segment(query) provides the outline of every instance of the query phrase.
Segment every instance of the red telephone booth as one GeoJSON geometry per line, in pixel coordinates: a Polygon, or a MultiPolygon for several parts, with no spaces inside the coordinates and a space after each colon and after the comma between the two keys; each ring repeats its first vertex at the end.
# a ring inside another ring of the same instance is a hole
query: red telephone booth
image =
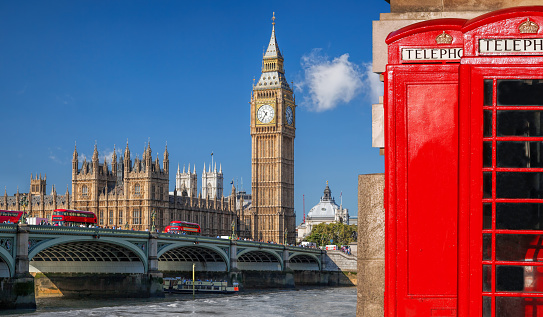
{"type": "Polygon", "coordinates": [[[543,316],[543,160],[543,7],[518,7],[492,12],[471,20],[444,19],[421,22],[391,33],[387,39],[389,60],[385,77],[386,237],[385,316],[543,316]]]}

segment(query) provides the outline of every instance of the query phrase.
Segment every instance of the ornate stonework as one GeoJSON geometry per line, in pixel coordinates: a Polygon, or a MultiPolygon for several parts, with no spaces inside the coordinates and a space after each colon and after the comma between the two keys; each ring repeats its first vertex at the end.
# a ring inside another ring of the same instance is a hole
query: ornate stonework
{"type": "Polygon", "coordinates": [[[284,60],[279,49],[275,36],[275,22],[273,22],[272,33],[268,47],[263,57],[261,77],[253,88],[251,103],[252,170],[252,195],[251,226],[253,239],[267,241],[295,243],[294,184],[294,161],[295,115],[296,106],[293,92],[285,78],[283,64],[284,60]]]}

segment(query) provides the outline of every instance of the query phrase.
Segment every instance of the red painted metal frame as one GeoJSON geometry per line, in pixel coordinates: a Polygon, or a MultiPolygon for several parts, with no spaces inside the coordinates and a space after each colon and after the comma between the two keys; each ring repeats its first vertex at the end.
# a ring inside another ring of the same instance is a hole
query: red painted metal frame
{"type": "MultiPolygon", "coordinates": [[[[513,262],[482,261],[482,233],[491,233],[495,243],[495,233],[520,233],[543,234],[543,231],[513,230],[496,230],[494,217],[493,230],[482,230],[482,196],[483,84],[485,79],[510,79],[543,78],[543,53],[523,52],[479,53],[479,39],[497,38],[504,39],[522,38],[527,39],[543,38],[543,7],[517,7],[493,12],[471,20],[443,19],[417,23],[392,33],[387,38],[389,62],[385,76],[385,183],[386,230],[385,279],[385,316],[428,316],[428,306],[423,297],[418,298],[418,304],[409,301],[408,283],[432,284],[435,277],[419,281],[410,281],[408,257],[409,241],[414,233],[408,231],[408,209],[411,186],[408,181],[414,177],[408,174],[412,162],[408,152],[410,141],[408,126],[419,123],[410,121],[409,111],[416,111],[408,100],[408,89],[412,84],[452,83],[456,80],[458,86],[456,126],[447,128],[457,129],[458,144],[456,157],[450,157],[458,165],[456,188],[452,191],[459,203],[456,210],[457,224],[457,249],[458,261],[452,261],[449,265],[457,270],[457,316],[482,316],[482,264],[518,264],[513,262]],[[463,58],[456,60],[428,61],[403,61],[401,54],[402,48],[454,48],[463,47],[463,58]],[[518,25],[529,19],[541,27],[536,34],[519,33],[518,25]],[[444,31],[454,38],[450,44],[436,44],[436,37],[444,31]]],[[[436,300],[430,314],[449,314],[452,301],[443,302],[436,300]]],[[[498,296],[518,296],[543,297],[543,293],[524,294],[500,292],[498,296]]],[[[517,171],[509,168],[493,168],[484,170],[501,171],[517,171]]],[[[515,198],[514,202],[543,202],[531,199],[521,200],[515,198]]],[[[428,212],[428,224],[432,224],[434,215],[428,212]]],[[[509,137],[499,140],[514,140],[523,138],[509,137]]],[[[534,172],[543,172],[543,168],[528,170],[534,172]]],[[[489,201],[507,202],[512,200],[502,199],[489,201]]],[[[418,180],[412,185],[416,188],[422,180],[418,180]]],[[[531,138],[532,141],[542,141],[543,138],[531,138]]],[[[453,189],[444,184],[444,191],[453,189]]],[[[543,264],[534,262],[529,265],[539,266],[543,264]]],[[[419,265],[432,265],[431,261],[419,265]]],[[[496,313],[492,304],[492,317],[496,313]]]]}
{"type": "MultiPolygon", "coordinates": [[[[483,168],[482,149],[483,140],[518,140],[522,137],[483,137],[483,109],[492,108],[483,106],[483,80],[488,79],[543,79],[543,57],[530,57],[531,62],[542,66],[538,67],[507,63],[509,59],[502,57],[495,57],[492,64],[484,65],[469,65],[469,60],[461,68],[461,89],[463,98],[460,116],[460,121],[468,124],[461,126],[460,145],[460,164],[461,168],[460,173],[460,201],[465,202],[460,206],[459,249],[459,316],[480,316],[482,309],[482,295],[494,296],[494,291],[482,293],[482,264],[510,264],[527,265],[527,263],[515,262],[500,262],[495,260],[495,234],[503,233],[514,234],[542,234],[543,230],[496,230],[495,217],[495,206],[493,210],[493,220],[492,229],[483,230],[482,219],[482,202],[532,202],[543,203],[542,199],[496,199],[494,190],[492,199],[483,199],[482,190],[482,171],[489,171],[493,172],[502,171],[520,171],[513,168],[483,168]],[[492,261],[482,261],[482,237],[483,233],[492,234],[492,261]]],[[[499,292],[498,296],[535,297],[543,297],[543,293],[523,293],[499,292]]],[[[541,172],[541,168],[522,168],[526,172],[541,172]]],[[[523,109],[526,107],[505,107],[499,106],[499,110],[514,109],[523,109]]],[[[543,263],[530,262],[530,266],[539,266],[543,263]]],[[[492,300],[492,316],[495,315],[495,306],[492,300]]],[[[493,146],[493,166],[495,163],[495,150],[493,146]]],[[[492,280],[495,281],[495,269],[492,271],[492,280]]],[[[496,94],[493,94],[493,104],[496,104],[496,94]]],[[[495,129],[495,117],[493,117],[493,129],[495,129]]],[[[531,142],[542,138],[530,138],[531,142]]],[[[533,111],[538,107],[528,107],[533,111]]],[[[492,285],[494,289],[495,282],[492,285]]]]}

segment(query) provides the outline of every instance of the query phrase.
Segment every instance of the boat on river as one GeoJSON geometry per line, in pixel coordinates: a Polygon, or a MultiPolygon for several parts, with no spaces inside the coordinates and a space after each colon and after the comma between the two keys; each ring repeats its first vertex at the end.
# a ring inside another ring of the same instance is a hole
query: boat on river
{"type": "Polygon", "coordinates": [[[227,285],[229,284],[225,281],[195,281],[188,279],[183,279],[178,277],[176,278],[163,278],[163,288],[164,292],[175,293],[216,293],[227,294],[236,293],[239,291],[239,287],[238,283],[233,283],[232,287],[227,285]]]}

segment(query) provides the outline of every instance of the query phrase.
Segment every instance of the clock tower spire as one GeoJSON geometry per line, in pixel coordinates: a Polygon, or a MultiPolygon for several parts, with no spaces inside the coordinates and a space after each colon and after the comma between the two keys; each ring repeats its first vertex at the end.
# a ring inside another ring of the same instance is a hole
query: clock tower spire
{"type": "Polygon", "coordinates": [[[284,60],[278,45],[275,32],[275,14],[272,18],[272,33],[267,49],[263,56],[261,77],[253,87],[251,102],[252,172],[252,209],[251,230],[254,239],[282,243],[295,243],[294,184],[294,149],[295,127],[295,100],[293,92],[286,79],[284,68],[284,60]]]}

